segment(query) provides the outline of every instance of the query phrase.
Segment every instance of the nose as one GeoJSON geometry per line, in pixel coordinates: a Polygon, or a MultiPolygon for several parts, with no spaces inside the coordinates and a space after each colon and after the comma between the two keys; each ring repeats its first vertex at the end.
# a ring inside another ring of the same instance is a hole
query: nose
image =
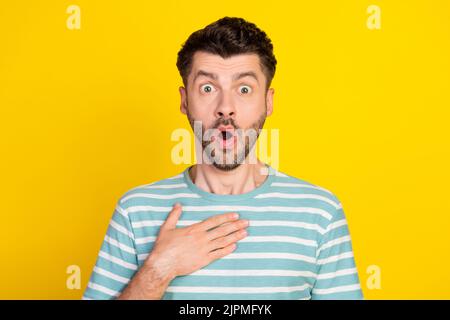
{"type": "Polygon", "coordinates": [[[236,111],[233,100],[230,95],[224,93],[221,98],[216,108],[215,112],[215,116],[218,118],[234,118],[236,113],[236,111]]]}

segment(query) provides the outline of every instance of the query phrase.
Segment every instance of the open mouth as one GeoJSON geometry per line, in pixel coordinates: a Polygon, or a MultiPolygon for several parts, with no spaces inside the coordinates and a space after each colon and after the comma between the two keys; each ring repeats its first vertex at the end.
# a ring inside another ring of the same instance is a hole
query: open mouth
{"type": "Polygon", "coordinates": [[[227,140],[233,137],[233,134],[229,131],[221,131],[222,138],[223,140],[227,140]]]}
{"type": "Polygon", "coordinates": [[[236,142],[236,137],[234,133],[234,129],[230,128],[219,128],[220,132],[218,136],[219,144],[222,149],[231,149],[236,142]]]}

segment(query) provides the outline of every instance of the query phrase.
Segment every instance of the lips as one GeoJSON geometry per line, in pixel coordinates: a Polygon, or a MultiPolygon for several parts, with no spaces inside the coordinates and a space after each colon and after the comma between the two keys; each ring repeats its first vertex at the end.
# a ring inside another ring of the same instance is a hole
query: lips
{"type": "Polygon", "coordinates": [[[219,126],[217,129],[219,130],[218,141],[222,149],[223,148],[227,148],[227,149],[233,146],[235,142],[236,138],[234,132],[234,127],[230,126],[219,126]]]}
{"type": "Polygon", "coordinates": [[[226,130],[225,131],[221,131],[222,137],[223,140],[227,140],[231,138],[233,135],[234,134],[230,131],[226,130]]]}

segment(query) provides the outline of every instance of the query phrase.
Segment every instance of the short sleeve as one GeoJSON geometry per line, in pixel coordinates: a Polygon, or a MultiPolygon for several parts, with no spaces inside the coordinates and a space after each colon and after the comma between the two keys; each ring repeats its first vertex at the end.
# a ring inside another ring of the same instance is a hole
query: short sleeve
{"type": "Polygon", "coordinates": [[[358,300],[363,299],[363,296],[353,254],[352,245],[347,221],[341,205],[338,208],[332,218],[319,242],[316,256],[317,262],[317,275],[316,280],[312,289],[312,294],[311,298],[314,300],[326,299],[331,300],[358,300]]]}
{"type": "Polygon", "coordinates": [[[127,211],[122,208],[119,201],[116,207],[111,219],[94,267],[90,277],[89,282],[82,298],[84,300],[94,299],[99,300],[115,299],[122,292],[136,272],[138,268],[138,262],[134,235],[129,217],[127,211]]]}

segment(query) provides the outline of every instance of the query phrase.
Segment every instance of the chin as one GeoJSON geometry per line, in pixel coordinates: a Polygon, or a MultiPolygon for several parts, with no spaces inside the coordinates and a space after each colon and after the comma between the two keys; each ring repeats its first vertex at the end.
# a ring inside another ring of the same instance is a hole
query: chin
{"type": "Polygon", "coordinates": [[[213,164],[215,168],[216,168],[223,171],[230,171],[235,169],[241,165],[241,163],[225,164],[221,164],[214,162],[213,164]]]}

